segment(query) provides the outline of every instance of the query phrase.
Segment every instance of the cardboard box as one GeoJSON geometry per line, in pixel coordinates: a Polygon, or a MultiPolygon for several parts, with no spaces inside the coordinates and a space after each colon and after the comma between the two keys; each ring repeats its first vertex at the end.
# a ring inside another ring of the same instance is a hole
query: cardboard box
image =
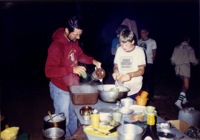
{"type": "Polygon", "coordinates": [[[180,120],[171,120],[167,121],[170,122],[172,126],[173,126],[179,130],[184,133],[184,132],[188,131],[187,130],[191,125],[184,121],[180,120]]]}

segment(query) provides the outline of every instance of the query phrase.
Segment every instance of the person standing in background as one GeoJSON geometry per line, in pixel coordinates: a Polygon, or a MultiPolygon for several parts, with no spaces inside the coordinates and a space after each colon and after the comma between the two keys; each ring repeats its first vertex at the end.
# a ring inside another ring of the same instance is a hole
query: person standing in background
{"type": "Polygon", "coordinates": [[[179,109],[182,109],[182,104],[184,104],[188,102],[186,95],[188,91],[190,83],[190,78],[191,74],[190,63],[197,65],[199,62],[195,55],[195,53],[193,49],[189,44],[190,42],[190,38],[186,36],[186,37],[183,38],[183,42],[179,45],[174,48],[171,58],[171,62],[175,67],[175,72],[178,77],[179,75],[183,83],[183,86],[177,101],[176,100],[175,104],[179,109]]]}
{"type": "Polygon", "coordinates": [[[146,56],[146,60],[147,64],[145,70],[144,77],[143,88],[141,88],[149,93],[149,97],[152,102],[154,99],[154,75],[153,66],[156,55],[157,45],[155,40],[151,38],[149,38],[149,33],[148,29],[142,28],[140,32],[141,39],[139,39],[138,44],[138,45],[144,49],[146,56]]]}
{"type": "Polygon", "coordinates": [[[119,46],[119,35],[121,31],[125,29],[130,29],[125,25],[121,25],[117,28],[116,33],[117,36],[112,40],[111,53],[113,56],[114,57],[116,53],[117,49],[119,46]]]}
{"type": "Polygon", "coordinates": [[[131,30],[127,29],[120,31],[119,42],[120,40],[120,47],[118,47],[114,60],[114,65],[113,72],[112,76],[114,80],[119,81],[117,82],[122,83],[122,85],[130,89],[129,93],[128,91],[128,96],[134,99],[140,91],[142,86],[143,75],[145,70],[146,61],[145,60],[145,54],[142,48],[138,46],[134,45],[134,34],[131,30]]]}
{"type": "Polygon", "coordinates": [[[79,85],[80,76],[84,75],[87,69],[83,66],[79,66],[78,63],[79,62],[86,64],[93,64],[97,67],[101,67],[101,63],[95,60],[95,59],[84,54],[78,43],[78,39],[79,40],[82,33],[83,28],[80,20],[78,17],[74,17],[69,19],[67,23],[66,28],[60,28],[56,30],[53,34],[53,41],[50,46],[48,50],[48,54],[45,67],[45,71],[46,77],[50,79],[50,95],[53,100],[54,109],[56,114],[63,112],[65,113],[66,121],[66,136],[68,137],[72,136],[77,129],[77,119],[72,103],[70,96],[69,90],[69,86],[74,85],[79,85]]]}

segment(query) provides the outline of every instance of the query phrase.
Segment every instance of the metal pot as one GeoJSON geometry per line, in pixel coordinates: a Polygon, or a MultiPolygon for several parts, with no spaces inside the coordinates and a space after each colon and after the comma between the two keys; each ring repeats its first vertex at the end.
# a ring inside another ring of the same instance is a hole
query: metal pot
{"type": "Polygon", "coordinates": [[[119,134],[119,139],[122,140],[141,140],[142,136],[143,129],[139,126],[138,125],[130,124],[126,124],[119,126],[117,129],[117,130],[119,134]]]}
{"type": "Polygon", "coordinates": [[[52,120],[51,117],[49,115],[45,116],[43,121],[44,125],[44,130],[48,129],[49,128],[55,127],[60,128],[65,131],[66,129],[66,119],[64,113],[60,113],[58,114],[52,114],[52,120]]]}
{"type": "Polygon", "coordinates": [[[116,102],[123,98],[127,97],[127,94],[130,90],[127,88],[123,86],[116,86],[113,84],[108,84],[106,85],[99,85],[98,84],[97,89],[99,92],[99,97],[102,101],[107,102],[116,102]]]}
{"type": "Polygon", "coordinates": [[[43,130],[43,133],[44,139],[49,140],[63,140],[64,139],[64,135],[65,133],[63,129],[55,127],[51,127],[53,128],[49,128],[45,130],[43,130]]]}

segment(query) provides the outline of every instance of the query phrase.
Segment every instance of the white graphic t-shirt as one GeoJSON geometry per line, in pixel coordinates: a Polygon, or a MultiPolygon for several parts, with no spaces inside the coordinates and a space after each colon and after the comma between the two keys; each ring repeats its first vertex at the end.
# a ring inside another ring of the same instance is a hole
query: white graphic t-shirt
{"type": "MultiPolygon", "coordinates": [[[[130,72],[134,72],[138,70],[138,66],[145,65],[146,65],[144,50],[141,47],[135,46],[134,50],[130,52],[125,52],[122,47],[119,47],[117,50],[116,55],[114,61],[114,63],[118,65],[119,73],[121,74],[125,74],[130,72]]],[[[137,76],[139,77],[133,77],[130,81],[126,82],[125,82],[122,84],[130,89],[130,93],[129,91],[128,96],[132,95],[136,93],[141,89],[142,85],[142,81],[143,77],[141,76],[137,76]]]]}
{"type": "Polygon", "coordinates": [[[153,64],[153,50],[157,49],[157,46],[156,41],[150,38],[146,40],[139,39],[141,40],[138,41],[138,45],[144,49],[146,53],[147,59],[147,63],[152,64],[153,64]]]}

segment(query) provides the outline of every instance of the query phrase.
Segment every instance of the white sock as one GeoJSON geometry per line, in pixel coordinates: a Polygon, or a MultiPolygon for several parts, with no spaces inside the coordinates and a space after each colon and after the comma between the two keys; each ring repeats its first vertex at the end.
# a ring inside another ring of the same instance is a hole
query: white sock
{"type": "Polygon", "coordinates": [[[186,104],[188,102],[188,100],[187,101],[186,94],[184,92],[180,92],[180,96],[179,97],[180,99],[182,99],[182,104],[186,104]],[[182,99],[183,98],[183,99],[182,99]]]}
{"type": "Polygon", "coordinates": [[[187,95],[183,92],[180,92],[180,95],[186,96],[187,95]]]}
{"type": "Polygon", "coordinates": [[[177,100],[175,103],[175,104],[179,109],[183,109],[181,105],[181,102],[183,101],[177,100]]]}

